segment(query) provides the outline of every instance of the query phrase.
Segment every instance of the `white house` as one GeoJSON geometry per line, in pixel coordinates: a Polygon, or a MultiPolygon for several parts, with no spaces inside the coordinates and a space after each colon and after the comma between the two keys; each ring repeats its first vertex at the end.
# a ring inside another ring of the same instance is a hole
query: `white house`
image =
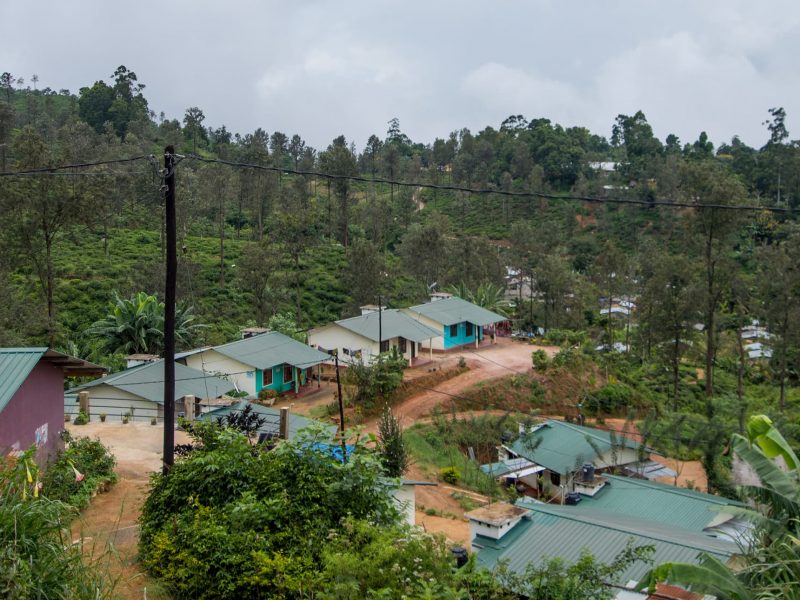
{"type": "Polygon", "coordinates": [[[431,295],[430,302],[402,309],[403,312],[422,324],[436,331],[438,336],[431,340],[433,350],[443,351],[473,344],[477,347],[484,336],[483,328],[507,320],[507,317],[503,316],[447,293],[436,293],[431,295]]]}
{"type": "MultiPolygon", "coordinates": [[[[64,398],[64,414],[77,415],[79,407],[78,393],[85,391],[89,393],[90,417],[96,418],[103,412],[112,420],[118,420],[127,413],[132,420],[148,421],[155,416],[160,422],[164,416],[163,406],[164,390],[164,361],[149,362],[75,387],[67,391],[64,398]]],[[[215,399],[233,390],[234,386],[231,382],[190,368],[176,362],[175,367],[175,385],[176,413],[185,412],[180,399],[189,395],[194,396],[197,402],[215,399]]]]}
{"type": "Polygon", "coordinates": [[[438,331],[414,319],[398,309],[385,309],[374,306],[363,306],[361,315],[337,321],[311,330],[308,335],[308,341],[311,346],[325,352],[336,350],[340,361],[345,364],[360,361],[367,363],[381,352],[386,352],[395,347],[411,365],[424,351],[431,352],[431,340],[439,335],[438,331]]]}
{"type": "Polygon", "coordinates": [[[254,396],[265,388],[274,390],[279,393],[292,391],[299,392],[301,386],[306,385],[312,381],[312,367],[319,365],[327,360],[329,356],[278,332],[268,331],[223,345],[182,353],[176,356],[176,360],[204,373],[223,376],[235,383],[238,390],[254,396]]]}

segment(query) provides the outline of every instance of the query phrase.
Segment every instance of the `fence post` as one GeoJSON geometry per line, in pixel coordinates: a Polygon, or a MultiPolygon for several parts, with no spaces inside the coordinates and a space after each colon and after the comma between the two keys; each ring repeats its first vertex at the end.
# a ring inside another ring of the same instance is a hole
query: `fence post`
{"type": "Polygon", "coordinates": [[[288,440],[289,438],[289,407],[281,407],[280,412],[279,436],[281,439],[288,440]]]}
{"type": "Polygon", "coordinates": [[[88,391],[82,391],[78,393],[79,403],[79,410],[87,415],[87,417],[90,417],[90,397],[88,391]]]}
{"type": "Polygon", "coordinates": [[[189,421],[193,421],[195,418],[195,395],[185,395],[184,398],[184,406],[185,418],[189,421]]]}

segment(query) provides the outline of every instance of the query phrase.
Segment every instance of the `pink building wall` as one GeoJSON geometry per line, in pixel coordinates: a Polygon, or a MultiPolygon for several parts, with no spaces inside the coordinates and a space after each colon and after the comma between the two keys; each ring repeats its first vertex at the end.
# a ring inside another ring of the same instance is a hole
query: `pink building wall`
{"type": "Polygon", "coordinates": [[[64,429],[64,375],[62,370],[41,359],[0,414],[0,453],[4,454],[11,450],[24,450],[33,445],[39,445],[38,457],[40,461],[44,461],[63,445],[59,434],[64,429]]]}

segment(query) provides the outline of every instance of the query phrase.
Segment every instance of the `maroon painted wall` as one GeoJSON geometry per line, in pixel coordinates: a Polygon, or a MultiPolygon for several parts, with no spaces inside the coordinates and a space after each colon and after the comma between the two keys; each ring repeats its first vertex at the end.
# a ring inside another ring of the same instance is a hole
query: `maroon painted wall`
{"type": "Polygon", "coordinates": [[[7,452],[12,449],[25,450],[37,442],[37,429],[46,436],[46,441],[40,438],[40,448],[37,456],[40,461],[45,461],[56,449],[64,447],[59,434],[64,427],[64,375],[62,370],[41,359],[0,414],[0,451],[7,452]]]}

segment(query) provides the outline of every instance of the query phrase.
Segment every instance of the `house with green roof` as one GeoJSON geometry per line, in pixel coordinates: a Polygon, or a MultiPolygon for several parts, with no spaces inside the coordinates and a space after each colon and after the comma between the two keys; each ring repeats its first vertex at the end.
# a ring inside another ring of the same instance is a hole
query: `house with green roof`
{"type": "Polygon", "coordinates": [[[223,376],[235,384],[238,390],[256,396],[263,389],[270,389],[280,393],[292,391],[299,392],[302,386],[310,384],[313,379],[312,367],[320,365],[331,357],[277,331],[268,331],[226,344],[184,353],[175,359],[187,366],[207,374],[223,376]]]}
{"type": "Polygon", "coordinates": [[[647,450],[638,442],[620,434],[557,420],[548,420],[527,430],[521,430],[520,436],[511,444],[501,446],[499,450],[499,461],[522,458],[541,468],[537,470],[529,469],[531,474],[517,478],[517,482],[537,494],[560,495],[575,491],[588,495],[596,494],[606,482],[603,476],[595,477],[593,473],[611,469],[624,468],[634,471],[647,454],[647,450]]]}
{"type": "MultiPolygon", "coordinates": [[[[95,418],[104,412],[111,420],[119,420],[127,413],[132,421],[149,421],[155,416],[160,423],[164,416],[164,360],[145,363],[105,377],[100,378],[72,388],[60,395],[63,400],[63,414],[75,416],[79,410],[79,393],[84,392],[88,393],[90,410],[90,417],[95,418]]],[[[176,415],[185,412],[184,406],[179,400],[188,396],[193,396],[198,404],[218,398],[234,390],[233,382],[188,367],[176,362],[175,367],[175,383],[176,415]]]]}
{"type": "MultiPolygon", "coordinates": [[[[502,560],[513,571],[522,573],[529,564],[540,565],[553,558],[559,558],[568,564],[576,563],[585,551],[601,562],[609,563],[632,542],[634,546],[653,546],[653,563],[676,562],[697,564],[700,554],[705,552],[726,563],[739,552],[739,546],[729,538],[715,536],[709,532],[692,530],[653,520],[592,508],[578,510],[572,506],[556,506],[528,500],[513,506],[499,503],[467,513],[470,524],[472,550],[477,553],[477,563],[491,570],[502,560]]],[[[640,580],[652,566],[648,563],[636,562],[619,575],[614,584],[623,585],[640,580]]]]}
{"type": "Polygon", "coordinates": [[[361,307],[362,315],[336,321],[309,331],[308,340],[310,345],[324,352],[337,350],[340,362],[346,364],[359,361],[367,363],[380,353],[396,349],[411,365],[426,349],[429,356],[432,351],[431,340],[439,336],[438,330],[433,329],[397,309],[390,309],[370,305],[361,307]]]}
{"type": "Polygon", "coordinates": [[[63,394],[65,377],[76,377],[98,375],[105,372],[104,368],[86,361],[51,350],[46,347],[28,347],[24,348],[0,348],[0,458],[9,452],[23,451],[34,445],[37,449],[37,460],[45,462],[49,456],[61,446],[59,433],[64,427],[63,394]]]}
{"type": "Polygon", "coordinates": [[[477,347],[485,337],[484,328],[506,321],[507,317],[503,316],[447,293],[433,293],[429,302],[403,309],[403,312],[422,324],[436,331],[438,336],[431,340],[432,348],[439,351],[444,351],[473,344],[477,347]]]}
{"type": "MultiPolygon", "coordinates": [[[[278,438],[280,431],[280,410],[259,404],[242,400],[227,406],[222,406],[201,414],[199,418],[201,420],[216,422],[219,418],[223,418],[235,413],[241,413],[249,406],[252,412],[265,420],[263,424],[258,430],[259,434],[263,434],[270,438],[278,438]]],[[[295,413],[289,412],[288,419],[288,429],[289,439],[293,439],[300,430],[315,426],[321,426],[333,437],[337,430],[335,426],[311,419],[295,413]]]]}

